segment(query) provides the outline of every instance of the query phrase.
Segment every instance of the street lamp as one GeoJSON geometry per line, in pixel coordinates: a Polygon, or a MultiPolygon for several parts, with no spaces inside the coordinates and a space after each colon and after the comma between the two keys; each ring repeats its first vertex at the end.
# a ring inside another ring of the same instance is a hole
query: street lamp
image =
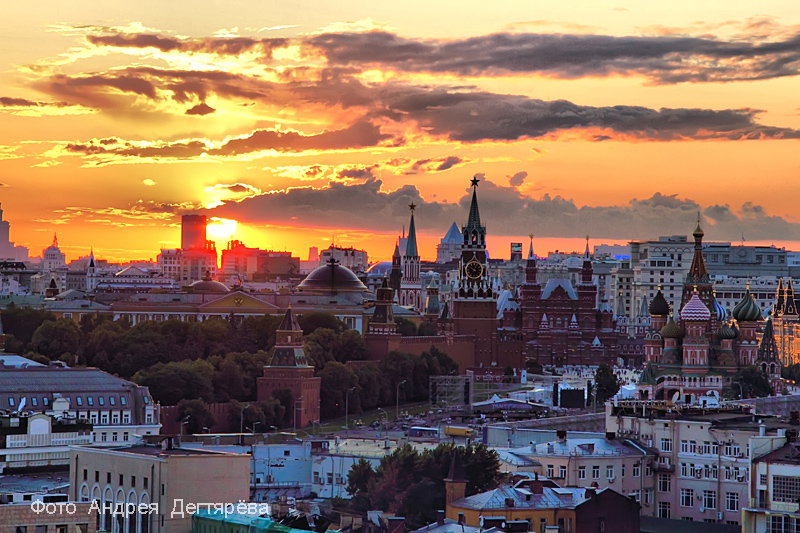
{"type": "Polygon", "coordinates": [[[183,429],[186,424],[188,424],[190,417],[191,419],[190,415],[186,415],[181,421],[180,431],[180,435],[183,436],[183,429]]]}
{"type": "Polygon", "coordinates": [[[245,410],[249,407],[249,404],[245,403],[246,404],[241,404],[240,419],[240,434],[243,433],[244,426],[243,425],[243,418],[245,410]]]}
{"type": "Polygon", "coordinates": [[[349,422],[348,418],[349,414],[349,394],[353,391],[354,391],[356,387],[352,387],[347,390],[346,395],[346,437],[350,438],[349,437],[349,422]]]}
{"type": "Polygon", "coordinates": [[[256,430],[256,426],[260,424],[260,422],[258,421],[254,421],[253,425],[251,429],[252,429],[252,432],[255,436],[256,430]]]}
{"type": "Polygon", "coordinates": [[[739,398],[740,400],[743,399],[743,389],[741,383],[737,382],[738,381],[733,381],[731,385],[735,385],[739,387],[739,398]]]}
{"type": "MultiPolygon", "coordinates": [[[[299,401],[302,405],[303,397],[301,396],[294,401],[294,414],[293,418],[294,422],[294,433],[298,432],[297,431],[297,412],[298,408],[297,405],[299,401]]],[[[302,407],[300,409],[302,413],[302,407]]]]}
{"type": "Polygon", "coordinates": [[[399,396],[400,386],[406,383],[407,381],[408,380],[403,380],[397,384],[396,391],[396,419],[400,420],[399,419],[399,396]]]}

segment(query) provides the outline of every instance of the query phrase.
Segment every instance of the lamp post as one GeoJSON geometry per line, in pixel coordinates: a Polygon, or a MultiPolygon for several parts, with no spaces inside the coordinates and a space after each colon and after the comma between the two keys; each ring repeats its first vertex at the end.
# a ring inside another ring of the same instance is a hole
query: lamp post
{"type": "Polygon", "coordinates": [[[183,436],[183,433],[184,427],[187,423],[188,424],[190,417],[191,419],[190,415],[186,415],[181,421],[180,432],[180,436],[183,436]]]}
{"type": "Polygon", "coordinates": [[[349,437],[349,418],[348,420],[349,414],[349,394],[353,391],[354,391],[356,387],[350,387],[346,392],[346,418],[345,422],[346,430],[346,437],[350,438],[349,437]]]}
{"type": "Polygon", "coordinates": [[[399,396],[400,386],[406,383],[407,381],[408,380],[403,380],[397,384],[396,391],[396,419],[400,420],[399,419],[399,396]]]}
{"type": "Polygon", "coordinates": [[[254,421],[252,428],[252,432],[255,436],[256,430],[256,426],[260,424],[260,422],[258,421],[254,421]]]}
{"type": "Polygon", "coordinates": [[[739,387],[739,398],[740,400],[743,399],[743,389],[741,383],[734,381],[733,380],[731,386],[735,385],[739,387]]]}
{"type": "MultiPolygon", "coordinates": [[[[297,403],[300,402],[302,406],[303,396],[301,396],[295,400],[294,404],[294,414],[293,418],[294,424],[294,433],[298,432],[297,431],[297,409],[298,411],[297,403]]],[[[301,408],[300,407],[302,413],[302,407],[301,408]]]]}
{"type": "Polygon", "coordinates": [[[243,404],[241,405],[240,418],[240,434],[243,433],[244,426],[243,425],[243,419],[245,410],[249,407],[249,404],[243,404]]]}

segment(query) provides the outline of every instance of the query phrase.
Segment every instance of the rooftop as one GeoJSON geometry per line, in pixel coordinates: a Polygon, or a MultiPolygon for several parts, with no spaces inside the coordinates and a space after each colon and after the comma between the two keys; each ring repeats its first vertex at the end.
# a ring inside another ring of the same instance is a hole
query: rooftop
{"type": "Polygon", "coordinates": [[[57,492],[69,486],[69,471],[61,472],[11,475],[0,475],[0,493],[44,493],[57,492]]]}
{"type": "MultiPolygon", "coordinates": [[[[565,509],[574,508],[591,498],[590,492],[594,489],[577,488],[542,487],[542,493],[533,493],[525,489],[507,486],[503,486],[496,489],[462,499],[455,503],[455,507],[465,508],[477,510],[495,510],[506,509],[510,507],[526,509],[546,509],[561,508],[565,509]]],[[[599,489],[598,494],[610,489],[599,489]]]]}

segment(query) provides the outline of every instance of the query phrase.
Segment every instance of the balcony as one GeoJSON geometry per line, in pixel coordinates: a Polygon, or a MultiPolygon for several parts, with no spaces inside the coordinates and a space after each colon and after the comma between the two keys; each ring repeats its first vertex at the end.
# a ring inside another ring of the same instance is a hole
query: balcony
{"type": "Polygon", "coordinates": [[[652,466],[652,470],[655,472],[670,473],[675,473],[675,465],[667,463],[655,462],[652,466]]]}

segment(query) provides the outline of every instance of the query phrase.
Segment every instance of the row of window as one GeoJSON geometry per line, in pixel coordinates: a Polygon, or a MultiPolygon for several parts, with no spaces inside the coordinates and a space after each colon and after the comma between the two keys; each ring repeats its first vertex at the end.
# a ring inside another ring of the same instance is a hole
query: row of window
{"type": "MultiPolygon", "coordinates": [[[[680,506],[686,508],[691,508],[695,507],[695,497],[698,502],[702,502],[702,507],[706,509],[716,509],[717,505],[717,492],[714,490],[703,490],[701,495],[697,493],[697,497],[694,490],[685,488],[680,490],[680,506]]],[[[736,492],[726,492],[725,497],[725,510],[735,512],[740,511],[740,495],[736,492]]]]}
{"type": "MultiPolygon", "coordinates": [[[[35,407],[39,407],[39,398],[35,396],[27,397],[21,397],[26,400],[26,402],[30,401],[30,406],[35,407]]],[[[82,407],[84,403],[84,396],[75,396],[75,402],[77,407],[82,407]]],[[[90,395],[86,397],[86,404],[91,407],[95,405],[95,397],[90,395]]],[[[17,401],[15,397],[8,397],[8,405],[13,408],[18,405],[17,401]]],[[[106,397],[102,396],[97,396],[97,404],[100,406],[105,406],[106,397]]],[[[108,396],[108,402],[110,406],[116,406],[116,396],[108,396]]],[[[48,407],[50,402],[49,397],[45,396],[42,399],[41,406],[48,407]]],[[[127,399],[124,395],[119,397],[119,402],[121,406],[127,406],[127,399]]],[[[147,403],[147,399],[145,396],[145,403],[147,403]]]]}
{"type": "MultiPolygon", "coordinates": [[[[45,524],[33,525],[31,526],[19,525],[15,527],[15,533],[68,533],[70,529],[70,526],[65,524],[58,524],[49,526],[45,524]]],[[[74,531],[77,533],[87,533],[89,530],[88,523],[80,523],[74,525],[74,531]]]]}
{"type": "MultiPolygon", "coordinates": [[[[137,479],[135,475],[130,475],[130,484],[131,488],[136,488],[137,484],[137,479]]],[[[142,485],[144,489],[149,489],[149,481],[148,477],[142,477],[142,485]]],[[[100,472],[96,469],[94,472],[94,483],[100,483],[100,472]]],[[[118,479],[119,481],[118,486],[123,486],[125,478],[124,474],[118,474],[118,479]]],[[[112,480],[112,472],[106,472],[106,484],[111,484],[112,480]]],[[[84,468],[83,471],[83,481],[88,481],[88,469],[84,468]]]]}
{"type": "MultiPolygon", "coordinates": [[[[109,442],[109,432],[94,432],[93,437],[94,442],[109,442]],[[98,433],[100,437],[98,441],[98,433]]],[[[115,432],[111,432],[111,442],[119,442],[119,432],[113,431],[115,432]]],[[[130,440],[130,436],[129,432],[122,432],[122,442],[126,442],[130,440]]]]}

